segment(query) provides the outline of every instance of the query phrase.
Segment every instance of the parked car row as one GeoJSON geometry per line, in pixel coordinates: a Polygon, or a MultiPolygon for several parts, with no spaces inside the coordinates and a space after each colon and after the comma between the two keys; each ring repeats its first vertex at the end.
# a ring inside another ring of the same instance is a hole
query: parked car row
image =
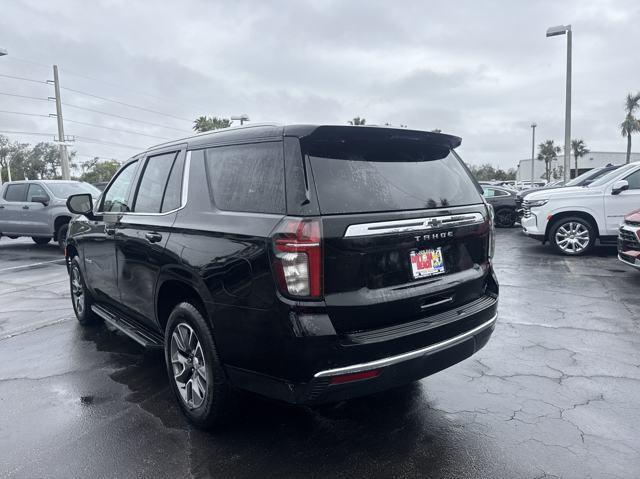
{"type": "Polygon", "coordinates": [[[573,256],[586,254],[598,242],[604,245],[618,245],[621,260],[628,264],[640,266],[640,262],[636,263],[640,246],[638,232],[638,213],[626,216],[640,207],[640,161],[622,166],[604,167],[604,173],[596,172],[597,180],[592,178],[582,186],[568,186],[556,189],[544,189],[528,194],[522,203],[523,215],[521,222],[524,234],[545,243],[549,242],[560,253],[573,256]]]}

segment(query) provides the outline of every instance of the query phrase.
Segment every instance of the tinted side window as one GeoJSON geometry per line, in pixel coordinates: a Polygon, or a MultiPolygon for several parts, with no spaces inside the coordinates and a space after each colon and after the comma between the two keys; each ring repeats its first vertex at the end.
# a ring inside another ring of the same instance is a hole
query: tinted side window
{"type": "Polygon", "coordinates": [[[185,159],[185,155],[180,153],[175,161],[171,170],[165,191],[161,209],[161,212],[167,212],[179,208],[181,204],[182,188],[183,171],[185,159]]]}
{"type": "Polygon", "coordinates": [[[21,202],[25,201],[27,192],[28,184],[16,184],[8,185],[5,194],[5,200],[8,201],[21,202]]]}
{"type": "Polygon", "coordinates": [[[494,196],[495,196],[495,190],[493,189],[484,187],[483,190],[483,196],[486,198],[490,198],[494,196]]]}
{"type": "Polygon", "coordinates": [[[37,184],[30,184],[29,187],[26,201],[31,202],[33,202],[33,198],[36,197],[49,197],[49,196],[42,186],[41,186],[37,184]]]}
{"type": "Polygon", "coordinates": [[[248,212],[285,214],[284,170],[283,147],[281,142],[266,142],[261,143],[212,148],[205,151],[205,160],[208,178],[215,204],[219,209],[248,212]]]}
{"type": "Polygon", "coordinates": [[[139,161],[137,160],[129,164],[119,171],[118,175],[109,188],[104,194],[103,206],[101,211],[106,212],[124,212],[130,210],[128,202],[128,195],[136,170],[139,161]]]}
{"type": "Polygon", "coordinates": [[[173,165],[176,156],[176,152],[172,152],[151,157],[147,160],[138,189],[135,200],[134,211],[139,212],[158,213],[160,210],[167,181],[173,165]]]}
{"type": "Polygon", "coordinates": [[[629,183],[629,189],[640,189],[640,170],[637,170],[637,171],[631,174],[624,179],[629,183]]]}

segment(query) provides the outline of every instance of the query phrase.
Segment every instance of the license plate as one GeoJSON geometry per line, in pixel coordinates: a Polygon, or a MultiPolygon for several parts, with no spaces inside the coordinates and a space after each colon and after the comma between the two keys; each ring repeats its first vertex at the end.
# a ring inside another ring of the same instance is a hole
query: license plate
{"type": "Polygon", "coordinates": [[[410,254],[410,259],[414,278],[419,278],[432,276],[445,273],[443,257],[441,248],[434,249],[428,249],[416,251],[412,251],[410,254]]]}

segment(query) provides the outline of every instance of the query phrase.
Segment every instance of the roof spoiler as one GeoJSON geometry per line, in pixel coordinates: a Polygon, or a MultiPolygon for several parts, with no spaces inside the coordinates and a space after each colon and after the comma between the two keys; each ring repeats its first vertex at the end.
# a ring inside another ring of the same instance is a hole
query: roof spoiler
{"type": "Polygon", "coordinates": [[[383,127],[367,126],[320,126],[305,136],[308,139],[318,141],[342,141],[347,139],[356,141],[391,140],[418,141],[445,147],[449,149],[457,148],[461,144],[462,138],[455,136],[446,134],[416,130],[383,127]]]}

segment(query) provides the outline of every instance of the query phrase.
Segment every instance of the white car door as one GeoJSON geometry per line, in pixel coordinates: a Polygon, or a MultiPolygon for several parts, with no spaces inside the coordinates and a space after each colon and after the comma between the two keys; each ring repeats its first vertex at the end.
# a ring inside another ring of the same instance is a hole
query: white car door
{"type": "Polygon", "coordinates": [[[606,235],[617,235],[619,227],[622,223],[625,215],[636,209],[640,208],[640,167],[627,176],[619,179],[625,179],[629,184],[629,188],[615,195],[611,193],[612,185],[610,184],[605,191],[604,203],[605,209],[607,231],[600,233],[606,235]]]}

